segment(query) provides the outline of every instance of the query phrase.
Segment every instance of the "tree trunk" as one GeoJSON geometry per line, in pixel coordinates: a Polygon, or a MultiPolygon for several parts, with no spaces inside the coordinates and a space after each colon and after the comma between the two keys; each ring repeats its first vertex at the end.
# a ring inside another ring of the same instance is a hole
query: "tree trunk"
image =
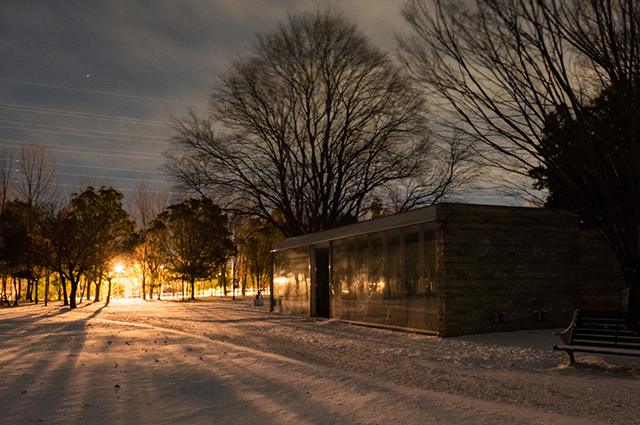
{"type": "MultiPolygon", "coordinates": [[[[143,270],[142,277],[142,296],[143,300],[146,300],[146,274],[143,270]]],[[[150,290],[151,292],[151,287],[150,290]]],[[[151,299],[151,296],[150,297],[151,299]]]]}
{"type": "Polygon", "coordinates": [[[26,297],[25,297],[27,301],[33,301],[32,294],[33,288],[31,279],[27,279],[27,288],[26,297]]]}
{"type": "Polygon", "coordinates": [[[112,285],[112,278],[107,278],[108,286],[108,291],[106,299],[105,306],[109,305],[111,293],[112,285]]]}
{"type": "Polygon", "coordinates": [[[98,281],[96,282],[96,286],[95,293],[94,302],[99,302],[100,300],[100,293],[102,281],[103,277],[101,272],[98,277],[98,281]]]}
{"type": "Polygon", "coordinates": [[[81,304],[83,300],[85,288],[86,288],[86,280],[83,286],[80,284],[81,280],[81,278],[78,278],[78,283],[76,292],[76,296],[78,296],[79,293],[79,302],[77,299],[76,302],[77,304],[81,304]],[[78,290],[79,288],[79,292],[78,290]]]}
{"type": "Polygon", "coordinates": [[[60,277],[61,285],[63,292],[63,297],[64,301],[63,304],[65,306],[69,305],[67,288],[66,284],[66,280],[63,274],[61,273],[60,272],[60,277]]]}
{"type": "Polygon", "coordinates": [[[226,276],[226,271],[224,267],[222,267],[221,276],[221,281],[223,288],[223,292],[224,296],[227,296],[228,292],[227,293],[226,276]]]}
{"type": "Polygon", "coordinates": [[[7,295],[7,275],[3,273],[2,278],[2,292],[0,295],[0,305],[2,305],[5,301],[9,306],[10,304],[7,295]]]}
{"type": "Polygon", "coordinates": [[[154,285],[150,284],[149,285],[149,300],[152,300],[153,298],[153,291],[154,285]]]}
{"type": "Polygon", "coordinates": [[[181,280],[182,290],[182,299],[184,302],[185,298],[185,283],[183,279],[181,280]]]}
{"type": "Polygon", "coordinates": [[[191,299],[195,300],[195,279],[191,279],[190,283],[191,289],[191,299]]]}
{"type": "Polygon", "coordinates": [[[35,304],[38,304],[38,296],[39,298],[38,289],[38,285],[39,281],[37,280],[35,280],[33,286],[34,284],[34,296],[35,304]]]}
{"type": "Polygon", "coordinates": [[[77,308],[77,294],[78,290],[79,278],[75,279],[74,278],[70,278],[70,285],[71,285],[69,297],[69,305],[70,309],[74,309],[77,308]]]}
{"type": "Polygon", "coordinates": [[[18,306],[18,301],[20,293],[19,282],[19,278],[18,280],[14,277],[13,276],[14,294],[14,306],[18,306]]]}
{"type": "Polygon", "coordinates": [[[48,304],[49,293],[50,285],[50,276],[49,272],[47,272],[45,280],[45,291],[44,302],[45,308],[48,304]]]}

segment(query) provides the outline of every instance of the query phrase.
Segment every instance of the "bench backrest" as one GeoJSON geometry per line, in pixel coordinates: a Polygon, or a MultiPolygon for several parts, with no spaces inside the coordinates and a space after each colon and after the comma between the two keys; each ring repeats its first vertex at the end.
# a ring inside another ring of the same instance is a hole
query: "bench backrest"
{"type": "Polygon", "coordinates": [[[571,335],[571,345],[585,345],[599,347],[640,350],[640,335],[630,328],[629,323],[628,314],[625,312],[608,312],[581,310],[576,310],[574,317],[573,327],[571,335]]]}

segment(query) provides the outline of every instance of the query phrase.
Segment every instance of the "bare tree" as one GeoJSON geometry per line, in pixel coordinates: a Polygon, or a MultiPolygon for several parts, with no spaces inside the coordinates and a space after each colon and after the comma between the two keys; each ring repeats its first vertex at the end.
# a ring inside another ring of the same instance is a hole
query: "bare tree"
{"type": "Polygon", "coordinates": [[[211,117],[199,118],[193,115],[174,124],[177,132],[172,150],[168,154],[168,170],[183,188],[208,196],[225,199],[238,211],[260,217],[290,236],[323,230],[355,221],[366,213],[372,198],[377,195],[385,199],[388,190],[406,183],[411,184],[402,208],[428,204],[450,192],[457,174],[445,172],[455,168],[454,155],[439,155],[434,147],[435,141],[427,136],[423,99],[388,55],[373,47],[355,26],[335,13],[318,13],[293,16],[273,34],[258,36],[252,57],[235,61],[228,72],[220,76],[211,98],[211,117]]]}
{"type": "Polygon", "coordinates": [[[138,274],[144,299],[146,299],[147,287],[150,300],[154,289],[158,287],[158,299],[161,293],[160,272],[166,261],[166,254],[163,249],[163,244],[157,241],[157,235],[153,232],[148,232],[150,223],[169,206],[169,193],[158,187],[154,188],[145,183],[137,183],[133,199],[130,204],[132,215],[137,224],[140,237],[140,243],[134,251],[133,256],[139,266],[138,274]]]}
{"type": "Polygon", "coordinates": [[[630,0],[479,0],[469,2],[411,0],[403,12],[414,30],[413,35],[402,40],[405,62],[411,73],[440,107],[443,128],[460,132],[490,148],[485,154],[486,159],[502,169],[547,183],[551,177],[554,195],[579,212],[583,220],[593,225],[616,254],[630,291],[630,311],[640,315],[640,258],[638,232],[640,221],[640,39],[639,3],[630,0]],[[617,114],[616,119],[604,119],[601,114],[617,114]]]}
{"type": "Polygon", "coordinates": [[[143,182],[138,182],[136,186],[134,195],[129,202],[129,210],[131,211],[132,217],[136,222],[139,229],[147,229],[149,224],[160,214],[165,211],[169,204],[169,193],[160,187],[154,187],[147,183],[143,182]]]}
{"type": "Polygon", "coordinates": [[[239,255],[246,270],[246,276],[252,280],[257,298],[261,296],[268,286],[272,269],[270,252],[272,244],[282,239],[282,235],[278,230],[268,226],[264,221],[255,219],[249,219],[243,228],[240,243],[239,255]]]}
{"type": "Polygon", "coordinates": [[[4,211],[6,203],[12,199],[14,194],[14,189],[12,185],[12,169],[13,157],[11,151],[3,150],[0,154],[0,212],[4,211]]]}
{"type": "MultiPolygon", "coordinates": [[[[12,167],[12,156],[10,151],[4,150],[0,153],[0,215],[4,212],[8,201],[10,201],[13,187],[11,183],[12,167]]],[[[8,271],[6,267],[2,267],[1,275],[2,287],[0,291],[0,305],[5,302],[9,305],[7,289],[7,285],[8,271]]]]}
{"type": "MultiPolygon", "coordinates": [[[[25,203],[27,207],[28,227],[30,238],[38,239],[38,225],[39,217],[44,207],[54,202],[57,195],[56,177],[53,157],[50,151],[42,146],[30,144],[22,146],[17,159],[17,178],[14,182],[14,186],[18,199],[25,203]]],[[[35,253],[31,252],[27,259],[28,278],[27,299],[32,300],[35,292],[36,303],[38,302],[37,285],[39,280],[44,276],[45,270],[37,264],[35,253]]]]}
{"type": "Polygon", "coordinates": [[[17,160],[18,168],[18,179],[15,183],[15,188],[19,199],[31,206],[41,208],[54,201],[57,195],[56,176],[53,156],[49,150],[42,146],[36,145],[24,145],[21,150],[17,160]]]}

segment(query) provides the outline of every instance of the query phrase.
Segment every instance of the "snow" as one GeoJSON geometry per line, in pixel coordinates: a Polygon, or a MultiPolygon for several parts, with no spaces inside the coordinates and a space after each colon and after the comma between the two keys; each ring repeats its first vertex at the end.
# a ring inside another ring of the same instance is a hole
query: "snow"
{"type": "Polygon", "coordinates": [[[577,353],[575,366],[568,366],[568,355],[550,348],[560,341],[551,330],[479,335],[444,339],[430,336],[357,326],[334,320],[317,320],[268,312],[268,307],[254,307],[251,299],[207,299],[188,302],[116,300],[106,307],[101,303],[83,303],[74,311],[57,304],[0,308],[0,423],[101,424],[423,424],[640,424],[640,362],[639,358],[577,353]]]}

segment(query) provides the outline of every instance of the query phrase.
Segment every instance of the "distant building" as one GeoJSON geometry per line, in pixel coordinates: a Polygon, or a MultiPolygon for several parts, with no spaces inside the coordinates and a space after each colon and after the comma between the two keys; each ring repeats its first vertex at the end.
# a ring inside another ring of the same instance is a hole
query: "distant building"
{"type": "Polygon", "coordinates": [[[619,307],[619,293],[625,287],[612,256],[602,244],[580,232],[577,216],[544,209],[461,204],[439,204],[434,206],[358,223],[322,232],[292,238],[273,244],[272,306],[279,312],[331,318],[384,326],[415,329],[442,336],[518,330],[562,327],[569,324],[574,309],[587,307],[614,309],[619,307]]]}

